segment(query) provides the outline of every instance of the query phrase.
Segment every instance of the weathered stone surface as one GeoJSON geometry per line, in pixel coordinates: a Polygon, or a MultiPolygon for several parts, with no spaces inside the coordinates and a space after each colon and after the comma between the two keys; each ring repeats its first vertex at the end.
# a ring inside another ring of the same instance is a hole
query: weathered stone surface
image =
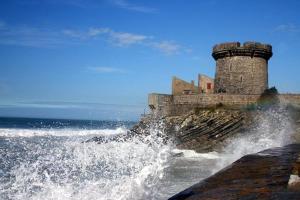
{"type": "Polygon", "coordinates": [[[199,152],[206,152],[218,149],[218,148],[222,147],[222,142],[229,137],[233,136],[240,132],[245,128],[250,126],[252,122],[252,112],[245,112],[238,110],[214,109],[198,109],[200,110],[195,110],[184,115],[165,117],[159,119],[151,118],[144,118],[137,125],[133,127],[131,131],[137,134],[148,134],[152,127],[158,124],[162,125],[154,128],[162,128],[161,133],[164,133],[167,138],[173,139],[177,146],[177,148],[195,150],[199,152]]]}
{"type": "Polygon", "coordinates": [[[246,200],[263,199],[286,199],[293,200],[300,199],[299,175],[300,171],[300,144],[293,144],[283,147],[275,148],[262,151],[258,153],[245,156],[235,162],[229,166],[210,177],[170,198],[169,200],[223,200],[242,199],[246,200]]]}
{"type": "MultiPolygon", "coordinates": [[[[185,116],[181,118],[182,122],[177,123],[177,130],[169,131],[176,137],[177,147],[183,149],[192,149],[201,152],[211,151],[216,149],[219,146],[221,146],[222,142],[227,138],[236,134],[240,130],[242,129],[245,123],[245,113],[238,111],[230,110],[223,110],[201,110],[196,113],[192,113],[185,116]]],[[[174,123],[174,118],[167,118],[166,123],[169,126],[174,123]]]]}
{"type": "Polygon", "coordinates": [[[255,42],[247,42],[242,45],[239,43],[226,43],[217,45],[213,48],[213,52],[212,54],[216,61],[215,88],[215,93],[243,94],[260,94],[264,92],[264,90],[268,88],[268,60],[272,55],[272,46],[255,42]]]}
{"type": "MultiPolygon", "coordinates": [[[[177,148],[194,150],[198,152],[205,152],[222,150],[227,141],[235,137],[245,134],[250,134],[252,130],[256,130],[256,126],[260,123],[264,110],[233,110],[220,108],[216,109],[202,109],[195,109],[187,114],[183,115],[158,117],[151,115],[143,118],[126,134],[108,137],[95,137],[87,141],[89,142],[94,141],[100,143],[112,141],[122,141],[127,140],[133,137],[142,137],[145,135],[153,134],[153,131],[165,140],[172,140],[177,146],[177,148]]],[[[299,121],[300,117],[300,110],[290,107],[285,110],[291,117],[292,130],[294,131],[293,140],[300,143],[300,125],[299,121]]]]}
{"type": "Polygon", "coordinates": [[[248,56],[238,56],[234,57],[228,57],[222,58],[217,60],[217,68],[215,76],[215,93],[243,94],[261,94],[264,90],[268,88],[267,63],[265,59],[258,57],[252,58],[248,56]]]}
{"type": "MultiPolygon", "coordinates": [[[[153,93],[149,95],[148,102],[153,114],[160,116],[174,116],[186,114],[196,108],[213,108],[221,104],[227,107],[230,107],[236,109],[241,109],[256,104],[261,95],[234,95],[219,93],[221,94],[204,94],[206,93],[201,94],[183,95],[171,95],[157,94],[153,93]]],[[[299,106],[300,104],[300,98],[299,100],[299,106]]]]}

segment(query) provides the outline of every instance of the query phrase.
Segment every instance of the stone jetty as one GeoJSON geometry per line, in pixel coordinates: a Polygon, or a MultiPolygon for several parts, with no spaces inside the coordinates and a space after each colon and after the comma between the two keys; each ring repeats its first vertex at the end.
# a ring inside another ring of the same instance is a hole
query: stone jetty
{"type": "Polygon", "coordinates": [[[274,148],[262,151],[258,153],[244,156],[229,166],[210,177],[179,193],[168,200],[229,200],[238,199],[251,200],[259,199],[261,200],[272,199],[300,200],[300,180],[299,176],[300,170],[300,144],[293,144],[282,147],[274,148]]]}

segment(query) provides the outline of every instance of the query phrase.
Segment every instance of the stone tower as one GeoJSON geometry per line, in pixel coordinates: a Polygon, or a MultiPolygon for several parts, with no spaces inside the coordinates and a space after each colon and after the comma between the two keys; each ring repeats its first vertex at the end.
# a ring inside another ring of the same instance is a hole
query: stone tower
{"type": "Polygon", "coordinates": [[[212,55],[216,62],[215,86],[214,91],[216,93],[241,94],[260,94],[264,92],[264,90],[268,88],[268,61],[272,55],[272,46],[267,44],[263,44],[256,42],[246,42],[242,45],[238,42],[234,42],[232,43],[225,43],[219,44],[214,46],[212,55]]]}

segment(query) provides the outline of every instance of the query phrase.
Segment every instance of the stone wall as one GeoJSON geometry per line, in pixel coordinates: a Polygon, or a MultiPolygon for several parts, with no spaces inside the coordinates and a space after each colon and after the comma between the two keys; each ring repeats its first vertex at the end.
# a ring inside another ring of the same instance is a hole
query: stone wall
{"type": "Polygon", "coordinates": [[[168,115],[179,115],[184,114],[189,112],[195,108],[208,108],[222,105],[225,106],[233,108],[241,108],[251,104],[255,104],[260,96],[261,95],[241,95],[219,94],[197,94],[195,95],[183,95],[173,96],[172,100],[172,104],[170,104],[166,107],[165,107],[167,111],[163,113],[165,113],[168,115]]]}
{"type": "Polygon", "coordinates": [[[300,106],[300,94],[280,94],[279,96],[281,103],[286,104],[291,104],[295,106],[300,106]]]}
{"type": "Polygon", "coordinates": [[[170,116],[175,115],[179,115],[184,114],[196,108],[205,108],[214,107],[221,104],[225,106],[229,106],[233,108],[239,108],[244,107],[250,104],[255,104],[260,96],[261,95],[241,95],[219,94],[208,94],[202,93],[204,94],[182,95],[174,95],[176,96],[171,95],[151,94],[149,96],[149,106],[153,112],[159,115],[170,116]]]}
{"type": "Polygon", "coordinates": [[[173,96],[173,101],[171,101],[175,104],[194,104],[201,105],[204,107],[214,106],[215,105],[221,103],[225,105],[245,105],[249,104],[256,103],[260,95],[240,95],[220,94],[197,94],[195,95],[181,95],[173,96]]]}
{"type": "Polygon", "coordinates": [[[189,94],[193,94],[198,93],[198,87],[194,85],[194,81],[191,81],[191,83],[187,82],[176,77],[173,77],[172,82],[172,94],[175,95],[189,94]]]}
{"type": "MultiPolygon", "coordinates": [[[[219,94],[208,94],[202,93],[204,94],[182,95],[178,95],[172,96],[174,95],[156,94],[154,93],[149,95],[149,107],[151,108],[152,112],[162,116],[168,116],[179,115],[187,113],[196,108],[207,108],[214,107],[221,104],[228,107],[235,108],[242,108],[252,104],[256,104],[260,96],[261,95],[241,95],[219,94]]],[[[291,104],[295,106],[300,106],[300,94],[280,94],[279,96],[281,103],[287,104],[291,104]]]]}
{"type": "Polygon", "coordinates": [[[231,94],[261,94],[264,90],[268,88],[268,69],[267,62],[265,59],[257,57],[253,58],[245,56],[238,56],[234,57],[228,57],[222,58],[217,60],[216,68],[215,83],[215,93],[225,92],[231,94]]]}
{"type": "Polygon", "coordinates": [[[173,97],[172,95],[162,94],[152,93],[148,95],[148,103],[149,107],[154,115],[155,114],[166,116],[170,114],[171,113],[170,109],[170,105],[173,105],[173,97]]]}
{"type": "Polygon", "coordinates": [[[199,92],[197,93],[208,93],[210,94],[214,92],[214,79],[210,78],[210,77],[200,74],[198,76],[198,84],[199,92]],[[208,89],[208,85],[209,83],[211,87],[209,88],[208,89]]]}

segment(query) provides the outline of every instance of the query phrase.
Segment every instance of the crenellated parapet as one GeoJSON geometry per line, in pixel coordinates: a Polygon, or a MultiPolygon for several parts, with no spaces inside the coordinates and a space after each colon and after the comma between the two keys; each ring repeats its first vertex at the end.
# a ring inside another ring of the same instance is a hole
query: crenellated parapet
{"type": "Polygon", "coordinates": [[[224,43],[218,44],[213,47],[213,51],[212,55],[215,60],[226,57],[238,56],[242,56],[259,57],[269,60],[272,56],[273,55],[272,50],[272,46],[268,44],[264,44],[257,42],[246,42],[242,45],[238,42],[231,42],[227,43],[224,43]]]}

